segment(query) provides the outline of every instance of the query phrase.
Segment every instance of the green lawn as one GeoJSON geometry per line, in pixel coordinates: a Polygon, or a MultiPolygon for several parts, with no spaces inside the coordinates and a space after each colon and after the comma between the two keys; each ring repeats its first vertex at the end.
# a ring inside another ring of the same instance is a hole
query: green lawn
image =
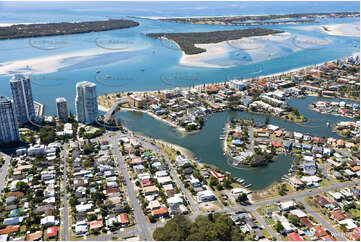
{"type": "Polygon", "coordinates": [[[275,221],[274,220],[269,218],[265,218],[265,220],[268,224],[273,226],[275,223],[275,221]]]}
{"type": "Polygon", "coordinates": [[[358,209],[353,208],[355,209],[350,209],[349,211],[354,217],[359,218],[360,216],[360,210],[358,209]]]}
{"type": "Polygon", "coordinates": [[[331,186],[331,182],[326,179],[323,179],[320,183],[320,187],[327,187],[331,186]]]}

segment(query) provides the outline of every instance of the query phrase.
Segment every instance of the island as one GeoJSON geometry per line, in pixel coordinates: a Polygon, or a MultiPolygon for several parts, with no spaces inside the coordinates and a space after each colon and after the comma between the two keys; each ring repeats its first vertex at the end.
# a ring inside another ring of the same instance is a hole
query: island
{"type": "Polygon", "coordinates": [[[359,12],[332,12],[328,13],[300,13],[290,14],[268,15],[240,16],[227,16],[205,17],[183,18],[159,18],[156,20],[168,21],[180,23],[198,24],[221,25],[232,25],[245,26],[258,25],[281,24],[304,23],[309,23],[316,22],[316,18],[334,18],[357,17],[361,16],[359,12]]]}
{"type": "Polygon", "coordinates": [[[165,38],[173,41],[177,43],[180,48],[185,54],[189,55],[193,55],[201,53],[206,51],[206,50],[195,46],[195,44],[204,44],[217,43],[225,41],[235,40],[243,38],[258,36],[265,36],[267,35],[283,33],[284,31],[268,29],[258,28],[247,28],[249,29],[230,30],[222,31],[200,32],[178,33],[148,33],[147,36],[154,38],[165,38]]]}
{"type": "Polygon", "coordinates": [[[52,23],[30,24],[18,24],[4,27],[0,27],[0,39],[8,39],[27,38],[31,37],[52,36],[59,35],[76,34],[83,33],[96,32],[119,29],[134,27],[139,25],[139,23],[135,21],[131,20],[115,19],[108,19],[110,20],[100,21],[74,22],[75,23],[68,22],[52,23]]]}

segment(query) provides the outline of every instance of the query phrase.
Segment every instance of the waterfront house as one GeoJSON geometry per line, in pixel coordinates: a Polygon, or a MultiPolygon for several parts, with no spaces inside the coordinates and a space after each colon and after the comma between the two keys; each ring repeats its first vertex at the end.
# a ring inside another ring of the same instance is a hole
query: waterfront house
{"type": "Polygon", "coordinates": [[[142,108],[143,107],[145,102],[144,98],[134,95],[129,95],[128,98],[129,104],[134,107],[138,108],[142,108]]]}
{"type": "Polygon", "coordinates": [[[289,140],[284,140],[283,143],[283,150],[284,148],[286,152],[291,152],[292,150],[292,144],[293,146],[292,142],[288,141],[289,140]]]}
{"type": "Polygon", "coordinates": [[[212,176],[213,176],[219,180],[220,181],[222,181],[226,176],[225,175],[215,171],[216,170],[211,170],[210,172],[212,176]]]}
{"type": "Polygon", "coordinates": [[[297,190],[300,189],[304,188],[304,183],[299,180],[299,179],[294,176],[294,177],[289,178],[288,180],[290,185],[297,190]]]}

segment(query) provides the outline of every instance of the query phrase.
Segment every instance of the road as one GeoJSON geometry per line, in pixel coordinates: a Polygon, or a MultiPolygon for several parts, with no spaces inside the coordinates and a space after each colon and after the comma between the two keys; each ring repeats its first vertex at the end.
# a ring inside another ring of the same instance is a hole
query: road
{"type": "Polygon", "coordinates": [[[108,110],[104,117],[104,121],[107,123],[112,116],[114,112],[118,106],[119,105],[126,103],[128,103],[128,99],[125,98],[115,101],[111,108],[108,110]]]}
{"type": "Polygon", "coordinates": [[[70,240],[69,229],[69,218],[68,199],[67,183],[68,181],[67,173],[66,150],[67,146],[68,145],[64,144],[61,152],[63,164],[63,172],[62,187],[61,191],[63,194],[62,220],[62,233],[61,240],[68,241],[70,240]]]}
{"type": "Polygon", "coordinates": [[[126,186],[125,186],[128,197],[134,212],[135,219],[138,232],[142,240],[151,241],[152,237],[151,233],[149,230],[147,221],[144,216],[143,211],[138,202],[137,196],[134,187],[134,185],[131,180],[127,167],[123,158],[120,152],[118,144],[119,136],[118,132],[116,136],[109,137],[110,143],[112,145],[112,149],[115,161],[118,162],[118,167],[123,176],[125,180],[126,186]]]}
{"type": "Polygon", "coordinates": [[[332,185],[336,185],[337,183],[328,177],[328,169],[327,165],[320,165],[319,168],[321,169],[322,173],[322,174],[326,180],[328,180],[332,185]]]}
{"type": "Polygon", "coordinates": [[[11,157],[7,155],[3,154],[3,156],[5,160],[5,161],[2,167],[1,166],[0,177],[0,193],[1,193],[5,185],[6,181],[6,179],[10,165],[10,163],[11,157]]]}

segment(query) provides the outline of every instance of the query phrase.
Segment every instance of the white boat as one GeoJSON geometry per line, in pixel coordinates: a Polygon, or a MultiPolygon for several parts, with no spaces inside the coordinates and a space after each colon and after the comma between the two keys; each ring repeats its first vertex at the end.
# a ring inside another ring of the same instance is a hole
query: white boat
{"type": "Polygon", "coordinates": [[[240,183],[241,183],[241,184],[245,182],[245,180],[240,178],[236,180],[240,183]]]}
{"type": "Polygon", "coordinates": [[[245,186],[247,188],[253,185],[251,184],[249,184],[245,186]]]}

